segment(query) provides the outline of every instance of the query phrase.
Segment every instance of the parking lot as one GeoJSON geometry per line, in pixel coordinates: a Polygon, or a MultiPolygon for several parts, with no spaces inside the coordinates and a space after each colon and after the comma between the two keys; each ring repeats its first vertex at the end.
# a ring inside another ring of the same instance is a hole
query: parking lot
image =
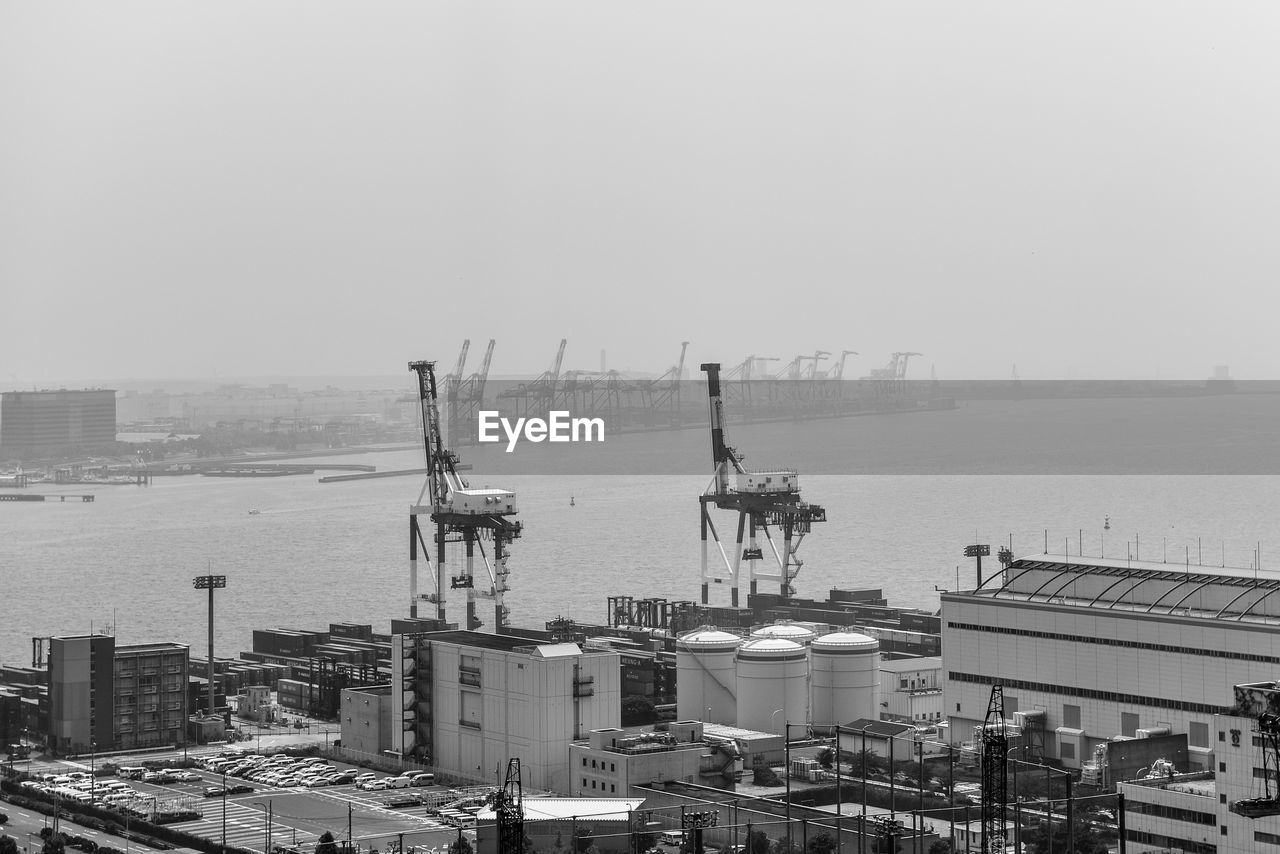
{"type": "MultiPolygon", "coordinates": [[[[152,771],[140,780],[98,776],[87,790],[85,780],[59,781],[60,797],[72,798],[72,792],[85,791],[75,799],[102,804],[133,818],[168,815],[165,825],[232,846],[263,852],[280,849],[313,850],[317,838],[328,830],[339,843],[351,836],[360,851],[397,849],[444,850],[460,833],[462,822],[435,814],[440,808],[479,805],[483,790],[456,790],[418,780],[418,786],[397,780],[394,788],[379,788],[395,778],[339,762],[312,760],[309,765],[286,758],[249,760],[252,753],[224,751],[226,758],[240,757],[236,764],[218,763],[212,753],[199,760],[208,766],[184,769],[173,775],[152,771]],[[359,788],[352,778],[357,772],[373,780],[371,789],[359,788]]],[[[44,770],[48,774],[72,772],[71,767],[55,766],[44,770]]],[[[463,812],[451,810],[450,815],[463,816],[463,812]]]]}

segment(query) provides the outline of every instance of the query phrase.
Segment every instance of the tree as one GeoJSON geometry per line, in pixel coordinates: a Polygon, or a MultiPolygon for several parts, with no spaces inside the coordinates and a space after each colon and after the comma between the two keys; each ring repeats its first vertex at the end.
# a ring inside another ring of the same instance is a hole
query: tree
{"type": "Polygon", "coordinates": [[[835,752],[832,747],[823,747],[816,755],[816,759],[823,768],[830,770],[833,766],[834,762],[835,752]]]}
{"type": "Polygon", "coordinates": [[[316,845],[315,854],[338,854],[338,847],[331,832],[325,831],[319,838],[316,845]]]}
{"type": "Polygon", "coordinates": [[[651,699],[642,695],[629,695],[621,700],[621,725],[626,726],[638,726],[650,724],[656,722],[656,710],[651,699]]]}
{"type": "Polygon", "coordinates": [[[66,838],[62,833],[51,834],[46,840],[42,848],[42,854],[65,854],[66,846],[66,838]]]}
{"type": "Polygon", "coordinates": [[[472,846],[466,837],[460,835],[449,845],[449,854],[473,854],[472,846]]]}
{"type": "Polygon", "coordinates": [[[952,849],[950,839],[940,839],[931,844],[928,850],[928,854],[952,854],[952,849]]]}
{"type": "Polygon", "coordinates": [[[770,841],[766,833],[760,830],[753,830],[748,841],[746,854],[768,854],[770,846],[770,841]]]}
{"type": "Polygon", "coordinates": [[[18,854],[18,847],[15,838],[6,835],[0,836],[0,854],[18,854]]]}
{"type": "Polygon", "coordinates": [[[770,768],[766,766],[759,766],[754,769],[753,776],[753,784],[759,786],[774,786],[779,785],[781,781],[777,774],[770,768]]]}
{"type": "Polygon", "coordinates": [[[821,832],[809,838],[808,847],[808,854],[829,854],[836,849],[836,845],[835,840],[827,832],[821,832]]]}

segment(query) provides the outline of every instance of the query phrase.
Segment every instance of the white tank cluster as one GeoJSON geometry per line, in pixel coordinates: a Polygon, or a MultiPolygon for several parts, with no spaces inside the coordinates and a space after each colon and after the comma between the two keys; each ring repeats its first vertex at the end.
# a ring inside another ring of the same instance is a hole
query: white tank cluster
{"type": "Polygon", "coordinates": [[[785,723],[821,726],[848,723],[859,718],[878,719],[880,708],[880,661],[878,640],[862,634],[845,631],[822,634],[803,624],[781,622],[755,629],[748,639],[707,626],[680,636],[677,641],[677,715],[679,720],[698,720],[781,734],[785,723]]]}

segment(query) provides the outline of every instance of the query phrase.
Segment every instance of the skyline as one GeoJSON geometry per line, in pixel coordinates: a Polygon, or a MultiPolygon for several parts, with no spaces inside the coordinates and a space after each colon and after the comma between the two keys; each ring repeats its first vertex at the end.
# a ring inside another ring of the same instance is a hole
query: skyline
{"type": "Polygon", "coordinates": [[[78,378],[119,378],[391,375],[423,353],[451,365],[463,337],[498,339],[493,374],[536,374],[548,368],[560,337],[570,340],[565,369],[596,369],[602,347],[614,367],[661,373],[689,339],[692,358],[734,363],[749,354],[855,350],[858,376],[900,351],[920,351],[920,376],[1023,379],[1200,378],[1222,364],[1238,379],[1275,379],[1280,357],[1268,308],[1280,248],[1267,238],[1280,213],[1279,125],[1267,84],[1280,70],[1270,37],[1280,10],[1262,2],[1219,8],[1195,3],[1017,7],[988,2],[867,5],[663,2],[607,9],[582,2],[383,4],[374,9],[335,3],[179,6],[143,1],[117,4],[8,4],[0,10],[0,104],[11,129],[0,138],[0,280],[7,323],[0,341],[0,381],[16,388],[78,378]]]}

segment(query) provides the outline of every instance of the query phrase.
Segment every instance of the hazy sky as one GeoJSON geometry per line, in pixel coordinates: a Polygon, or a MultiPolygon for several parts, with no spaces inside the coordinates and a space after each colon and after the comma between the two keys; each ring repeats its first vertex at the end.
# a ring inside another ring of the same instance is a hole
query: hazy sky
{"type": "Polygon", "coordinates": [[[595,368],[605,347],[610,367],[662,371],[690,339],[690,362],[853,348],[852,375],[883,365],[895,349],[920,351],[913,377],[999,377],[1115,377],[1204,378],[1219,363],[1241,378],[1276,378],[1280,357],[1275,279],[1280,255],[1280,7],[1273,2],[640,2],[2,2],[0,21],[0,387],[80,378],[399,373],[410,358],[455,359],[460,340],[498,338],[494,372],[542,371],[567,337],[566,368],[595,368]]]}

